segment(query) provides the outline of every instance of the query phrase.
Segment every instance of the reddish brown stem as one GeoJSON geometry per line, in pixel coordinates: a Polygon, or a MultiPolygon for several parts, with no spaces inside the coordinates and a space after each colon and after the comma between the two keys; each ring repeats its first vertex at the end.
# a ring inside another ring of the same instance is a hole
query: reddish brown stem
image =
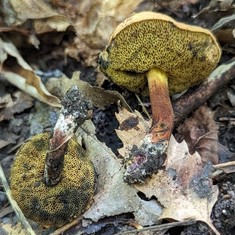
{"type": "Polygon", "coordinates": [[[62,101],[62,108],[59,117],[55,126],[52,138],[50,140],[50,148],[48,151],[46,158],[44,170],[44,181],[47,186],[54,186],[60,182],[62,175],[64,156],[67,147],[68,141],[72,136],[76,130],[78,126],[80,126],[87,118],[92,105],[86,99],[79,91],[77,87],[73,86],[67,93],[62,101]]]}
{"type": "Polygon", "coordinates": [[[149,88],[150,98],[152,113],[152,126],[150,132],[152,135],[152,142],[155,143],[166,140],[169,140],[173,127],[173,111],[170,98],[169,96],[168,83],[167,77],[165,73],[159,70],[154,68],[149,71],[147,75],[148,79],[148,84],[149,88]]]}
{"type": "Polygon", "coordinates": [[[148,176],[150,176],[158,170],[163,164],[165,160],[165,155],[173,127],[173,112],[169,96],[167,75],[163,71],[153,68],[147,74],[150,97],[152,112],[152,125],[150,131],[144,138],[139,146],[135,146],[130,150],[129,157],[126,163],[126,171],[124,175],[124,180],[129,183],[143,183],[148,176]]]}

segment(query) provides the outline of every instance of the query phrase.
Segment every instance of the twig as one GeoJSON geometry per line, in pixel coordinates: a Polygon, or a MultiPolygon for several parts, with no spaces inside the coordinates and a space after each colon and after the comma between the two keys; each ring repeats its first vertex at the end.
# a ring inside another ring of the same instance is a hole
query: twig
{"type": "Polygon", "coordinates": [[[165,224],[151,226],[146,228],[139,229],[135,229],[126,231],[123,231],[119,233],[116,234],[119,235],[132,235],[145,234],[146,231],[146,234],[153,234],[151,233],[158,234],[165,234],[165,232],[171,228],[178,227],[187,226],[195,224],[198,221],[188,220],[188,221],[182,222],[173,222],[165,224]]]}
{"type": "Polygon", "coordinates": [[[78,224],[82,219],[83,215],[79,217],[67,224],[60,228],[59,228],[52,233],[49,234],[51,235],[58,235],[62,234],[69,229],[74,226],[78,224]]]}
{"type": "Polygon", "coordinates": [[[144,113],[145,113],[149,120],[151,119],[151,117],[149,113],[141,100],[138,94],[136,92],[135,95],[138,101],[141,106],[144,113]]]}
{"type": "Polygon", "coordinates": [[[231,162],[222,163],[214,165],[212,166],[216,169],[223,169],[229,167],[235,167],[235,161],[229,161],[231,162]]]}
{"type": "Polygon", "coordinates": [[[229,161],[231,162],[222,163],[214,165],[213,166],[214,170],[215,170],[212,175],[212,178],[214,178],[223,173],[234,173],[235,171],[235,161],[229,161]]]}
{"type": "Polygon", "coordinates": [[[11,196],[11,194],[9,186],[5,176],[4,172],[2,168],[1,163],[0,164],[0,178],[2,182],[3,186],[9,201],[14,211],[21,222],[30,235],[36,235],[36,234],[27,220],[21,210],[16,202],[11,196]]]}
{"type": "Polygon", "coordinates": [[[179,123],[181,121],[190,113],[199,107],[208,99],[220,88],[227,84],[227,83],[235,77],[235,59],[233,59],[228,62],[219,66],[219,67],[215,69],[207,79],[198,87],[193,91],[188,91],[177,100],[173,103],[173,108],[175,116],[175,124],[179,123]]]}

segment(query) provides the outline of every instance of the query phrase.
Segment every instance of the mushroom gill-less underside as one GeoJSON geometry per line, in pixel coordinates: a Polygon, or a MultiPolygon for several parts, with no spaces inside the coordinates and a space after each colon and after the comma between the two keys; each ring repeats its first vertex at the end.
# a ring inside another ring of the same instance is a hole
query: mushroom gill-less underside
{"type": "Polygon", "coordinates": [[[95,174],[93,164],[84,154],[83,150],[74,139],[69,140],[68,146],[64,158],[64,167],[62,173],[62,179],[56,186],[50,187],[46,186],[42,180],[43,178],[46,154],[49,148],[50,133],[43,133],[35,136],[23,145],[18,152],[11,170],[11,189],[13,198],[16,200],[26,217],[46,227],[52,226],[59,227],[79,216],[89,208],[94,192],[95,174]]]}
{"type": "Polygon", "coordinates": [[[194,26],[187,26],[181,23],[177,24],[174,20],[168,21],[160,19],[148,19],[131,23],[115,34],[110,38],[110,42],[105,51],[101,53],[99,58],[100,68],[113,82],[130,90],[136,92],[141,92],[147,83],[146,72],[155,67],[167,73],[170,94],[178,93],[188,88],[198,84],[208,76],[217,64],[220,58],[220,49],[215,39],[210,32],[204,29],[196,31],[201,28],[194,26]]]}

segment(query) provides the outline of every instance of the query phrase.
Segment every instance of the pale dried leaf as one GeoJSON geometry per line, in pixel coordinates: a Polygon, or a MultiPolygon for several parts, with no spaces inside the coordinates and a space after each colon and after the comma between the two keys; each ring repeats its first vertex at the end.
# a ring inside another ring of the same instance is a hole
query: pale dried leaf
{"type": "Polygon", "coordinates": [[[56,78],[50,78],[46,85],[49,90],[61,97],[63,97],[67,90],[74,85],[77,86],[87,99],[91,101],[92,104],[96,107],[103,108],[119,101],[121,102],[122,106],[128,109],[128,110],[132,110],[131,109],[127,103],[124,98],[119,92],[115,91],[106,90],[100,87],[96,86],[92,86],[87,82],[81,80],[80,77],[80,72],[74,72],[72,78],[70,79],[63,75],[60,79],[56,78]]]}
{"type": "Polygon", "coordinates": [[[13,118],[14,116],[14,114],[20,113],[26,109],[30,108],[33,104],[33,100],[31,97],[24,93],[20,91],[17,91],[12,94],[13,95],[7,94],[1,98],[0,96],[0,121],[5,120],[9,120],[13,118]]]}
{"type": "Polygon", "coordinates": [[[90,157],[94,164],[97,175],[97,187],[96,194],[94,198],[94,202],[89,210],[84,214],[84,218],[87,220],[97,221],[102,218],[110,216],[113,216],[125,213],[133,213],[135,217],[136,222],[143,226],[157,223],[157,219],[161,213],[161,208],[155,200],[145,201],[140,198],[137,193],[138,191],[132,186],[125,183],[124,184],[123,177],[124,172],[122,166],[118,162],[113,152],[104,144],[98,141],[94,134],[94,127],[91,121],[86,121],[78,131],[77,136],[82,139],[82,142],[85,146],[86,152],[90,157]]]}
{"type": "Polygon", "coordinates": [[[12,142],[5,140],[1,140],[0,138],[0,149],[1,149],[10,144],[12,142]]]}
{"type": "Polygon", "coordinates": [[[1,224],[2,229],[1,227],[1,229],[3,234],[7,234],[11,235],[9,234],[15,235],[13,234],[22,235],[29,235],[30,233],[25,229],[24,229],[20,223],[17,223],[17,224],[13,226],[12,224],[1,224]]]}
{"type": "Polygon", "coordinates": [[[71,26],[71,24],[68,18],[64,16],[59,14],[48,5],[45,1],[27,0],[10,0],[10,5],[12,8],[11,10],[15,13],[12,16],[11,22],[14,22],[14,24],[22,24],[27,20],[33,20],[35,32],[39,34],[42,33],[53,31],[65,31],[70,24],[71,26]]]}
{"type": "Polygon", "coordinates": [[[118,137],[119,137],[123,144],[123,147],[120,149],[118,149],[119,154],[125,158],[127,158],[131,149],[132,149],[133,145],[139,146],[147,133],[148,133],[149,129],[151,125],[151,119],[150,121],[146,121],[139,112],[135,110],[133,113],[132,113],[127,110],[123,108],[118,112],[120,113],[116,113],[116,117],[119,123],[119,128],[116,132],[118,137]]]}
{"type": "Polygon", "coordinates": [[[34,28],[36,33],[39,34],[40,34],[53,31],[62,32],[66,31],[66,30],[71,24],[69,20],[69,19],[62,15],[55,15],[55,16],[48,18],[38,20],[34,20],[34,28]]]}
{"type": "Polygon", "coordinates": [[[214,113],[206,106],[202,106],[193,113],[191,117],[187,119],[177,128],[178,132],[176,137],[179,142],[183,140],[187,142],[189,148],[189,152],[192,154],[196,151],[201,155],[203,163],[209,160],[214,164],[218,164],[218,126],[214,120],[214,113]]]}
{"type": "Polygon", "coordinates": [[[99,53],[105,46],[107,44],[109,36],[117,25],[119,23],[132,14],[137,7],[143,0],[131,0],[127,1],[123,0],[119,0],[105,1],[101,0],[91,1],[84,0],[80,1],[80,5],[76,5],[80,11],[81,18],[78,18],[76,23],[74,25],[77,35],[75,39],[74,44],[67,48],[67,52],[68,54],[77,58],[77,52],[85,59],[87,65],[96,65],[96,60],[99,53]]]}
{"type": "Polygon", "coordinates": [[[2,51],[7,54],[7,58],[4,60],[0,66],[3,77],[8,81],[20,89],[43,102],[55,107],[61,107],[60,100],[56,97],[50,94],[45,87],[40,78],[35,74],[33,70],[29,65],[22,57],[17,49],[12,43],[4,41],[0,39],[0,46],[2,51]]]}
{"type": "Polygon", "coordinates": [[[202,163],[200,155],[197,153],[190,155],[187,145],[184,141],[180,144],[172,137],[169,144],[165,166],[165,170],[160,170],[157,174],[153,175],[151,179],[144,185],[136,185],[136,188],[145,194],[149,198],[155,196],[164,207],[163,212],[160,218],[170,218],[179,221],[185,221],[191,219],[202,221],[208,224],[214,232],[218,235],[219,233],[213,225],[210,218],[212,208],[217,200],[218,193],[219,191],[217,186],[212,183],[210,175],[211,176],[212,165],[202,163]]]}

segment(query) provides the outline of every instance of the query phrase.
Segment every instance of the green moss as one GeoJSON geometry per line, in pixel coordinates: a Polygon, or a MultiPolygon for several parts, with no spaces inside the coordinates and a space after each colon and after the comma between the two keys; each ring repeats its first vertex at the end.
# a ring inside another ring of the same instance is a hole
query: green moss
{"type": "Polygon", "coordinates": [[[69,141],[66,153],[64,157],[64,166],[62,174],[62,180],[55,187],[47,187],[42,181],[44,170],[44,162],[49,145],[50,133],[43,133],[35,136],[21,147],[17,154],[11,170],[11,189],[13,198],[16,200],[26,217],[46,227],[51,226],[59,227],[79,216],[89,207],[94,193],[95,174],[93,165],[89,159],[84,154],[84,152],[73,138],[69,141]]]}

